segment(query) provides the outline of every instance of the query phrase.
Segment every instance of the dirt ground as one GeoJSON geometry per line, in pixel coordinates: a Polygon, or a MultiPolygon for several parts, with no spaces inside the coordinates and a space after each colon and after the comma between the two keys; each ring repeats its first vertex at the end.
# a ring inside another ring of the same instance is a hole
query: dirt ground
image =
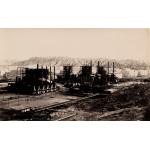
{"type": "Polygon", "coordinates": [[[78,114],[76,118],[73,119],[78,120],[105,120],[109,121],[114,120],[118,121],[135,120],[150,120],[150,83],[145,83],[147,84],[139,84],[135,85],[123,90],[118,91],[105,98],[98,98],[85,103],[81,103],[75,106],[75,108],[78,112],[79,115],[78,114]],[[82,119],[78,118],[78,115],[79,117],[81,113],[82,115],[82,119]]]}
{"type": "Polygon", "coordinates": [[[85,102],[81,102],[73,106],[67,108],[65,111],[70,110],[76,114],[76,115],[72,117],[67,119],[67,120],[86,121],[99,121],[97,120],[106,121],[149,121],[150,119],[150,83],[146,83],[144,84],[137,84],[128,88],[122,89],[104,98],[89,99],[89,100],[85,102]]]}
{"type": "Polygon", "coordinates": [[[58,120],[75,121],[139,121],[149,121],[150,119],[150,83],[142,83],[138,84],[134,84],[116,91],[113,93],[105,97],[98,97],[86,100],[87,101],[81,101],[73,105],[66,106],[53,110],[49,110],[41,112],[36,113],[32,112],[24,114],[20,114],[16,116],[16,112],[13,114],[11,111],[7,112],[0,110],[0,114],[6,119],[1,118],[1,120],[46,120],[50,121],[50,120],[54,121],[58,120]],[[9,116],[10,113],[12,117],[6,117],[4,116],[9,116]]]}

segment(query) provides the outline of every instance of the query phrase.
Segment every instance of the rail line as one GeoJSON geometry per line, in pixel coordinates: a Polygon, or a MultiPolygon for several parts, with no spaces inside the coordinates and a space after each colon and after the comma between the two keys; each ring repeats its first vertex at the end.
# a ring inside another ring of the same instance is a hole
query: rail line
{"type": "MultiPolygon", "coordinates": [[[[27,107],[27,108],[20,110],[23,112],[29,111],[30,110],[36,112],[38,112],[46,110],[50,110],[55,109],[59,107],[63,107],[62,106],[75,104],[81,101],[85,101],[89,99],[89,98],[93,98],[97,96],[103,96],[105,97],[111,94],[109,93],[95,93],[97,94],[92,94],[88,96],[85,97],[72,100],[64,101],[66,102],[57,103],[50,105],[48,105],[40,107],[34,107],[30,108],[32,107],[27,107]]],[[[131,85],[133,84],[129,85],[128,85],[121,87],[120,87],[114,92],[118,92],[119,90],[129,88],[127,87],[132,86],[135,84],[131,85]]]]}
{"type": "Polygon", "coordinates": [[[89,99],[89,98],[93,98],[97,96],[106,96],[109,94],[103,94],[99,93],[97,94],[93,94],[89,96],[86,97],[73,100],[70,100],[63,102],[50,105],[43,106],[41,107],[26,107],[26,108],[19,110],[22,112],[32,111],[35,112],[39,112],[47,110],[51,110],[55,108],[61,107],[67,105],[71,105],[81,101],[85,101],[89,99]]]}
{"type": "Polygon", "coordinates": [[[75,116],[78,114],[75,113],[70,115],[57,119],[57,120],[54,121],[65,121],[65,120],[75,116]]]}
{"type": "Polygon", "coordinates": [[[48,93],[47,93],[39,95],[22,95],[8,96],[1,96],[0,98],[0,102],[4,102],[10,100],[8,101],[12,101],[16,99],[39,99],[45,96],[51,96],[52,94],[56,94],[55,95],[59,93],[55,92],[50,92],[48,93]]]}
{"type": "MultiPolygon", "coordinates": [[[[91,94],[87,96],[81,98],[73,99],[66,99],[66,101],[62,102],[56,101],[56,102],[52,104],[47,104],[46,106],[46,104],[41,106],[39,105],[40,106],[34,105],[36,106],[27,105],[29,106],[24,106],[24,108],[20,108],[16,111],[24,113],[28,112],[30,113],[46,111],[52,111],[56,110],[57,112],[57,108],[63,107],[66,106],[75,104],[81,101],[86,101],[97,96],[104,97],[111,95],[110,93],[94,93],[96,94],[91,94]]],[[[21,95],[19,96],[20,100],[24,100],[22,99],[26,98],[28,99],[28,101],[36,99],[40,99],[41,98],[45,95],[51,95],[51,93],[46,93],[41,95],[35,96],[31,96],[21,95]]],[[[132,84],[130,85],[122,85],[116,88],[118,89],[113,92],[117,92],[121,89],[125,89],[129,87],[130,86],[132,86],[132,84]]],[[[17,100],[18,96],[14,96],[14,97],[7,97],[7,101],[9,98],[10,102],[11,100],[15,100],[16,97],[17,100]]],[[[8,109],[12,109],[13,110],[14,108],[9,107],[9,103],[8,105],[8,109]]],[[[58,94],[57,92],[55,93],[54,91],[54,94],[58,94]]],[[[112,87],[115,88],[117,87],[112,87]]],[[[10,104],[11,106],[11,101],[10,104]]]]}

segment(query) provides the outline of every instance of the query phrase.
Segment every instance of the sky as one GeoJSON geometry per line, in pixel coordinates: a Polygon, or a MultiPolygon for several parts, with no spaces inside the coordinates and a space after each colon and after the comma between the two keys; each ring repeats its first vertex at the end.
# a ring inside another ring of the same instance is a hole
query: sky
{"type": "Polygon", "coordinates": [[[39,56],[43,57],[56,56],[64,56],[86,58],[100,58],[123,59],[132,59],[150,61],[150,29],[0,29],[0,59],[11,59],[24,60],[33,57],[39,56]]]}

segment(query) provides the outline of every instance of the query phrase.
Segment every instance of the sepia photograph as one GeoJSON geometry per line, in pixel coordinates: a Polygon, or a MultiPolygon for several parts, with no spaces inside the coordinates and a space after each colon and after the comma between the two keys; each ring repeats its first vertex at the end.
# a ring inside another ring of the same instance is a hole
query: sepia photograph
{"type": "Polygon", "coordinates": [[[0,145],[1,149],[8,150],[12,149],[19,150],[26,150],[30,149],[41,150],[47,150],[51,149],[56,150],[97,150],[101,149],[108,150],[135,150],[146,150],[150,147],[149,143],[150,127],[150,8],[149,10],[150,2],[147,0],[85,0],[22,0],[6,0],[0,2],[0,135],[0,145]]]}
{"type": "Polygon", "coordinates": [[[0,120],[9,121],[9,120],[32,121],[138,121],[150,121],[150,34],[150,29],[146,28],[138,29],[139,28],[129,29],[125,28],[120,29],[102,28],[46,28],[34,29],[30,28],[14,29],[9,29],[1,28],[0,31],[0,92],[0,120]]]}

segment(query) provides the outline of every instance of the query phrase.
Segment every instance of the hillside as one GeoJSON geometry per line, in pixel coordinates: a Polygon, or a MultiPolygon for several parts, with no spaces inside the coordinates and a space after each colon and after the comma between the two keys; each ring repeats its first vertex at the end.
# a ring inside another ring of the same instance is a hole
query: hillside
{"type": "Polygon", "coordinates": [[[148,69],[148,68],[150,65],[149,63],[139,61],[135,60],[120,60],[108,59],[98,58],[94,59],[86,58],[88,59],[80,58],[62,57],[33,57],[23,61],[17,61],[11,64],[21,66],[27,66],[39,64],[43,65],[52,66],[61,66],[65,65],[70,64],[74,66],[80,66],[84,64],[90,64],[90,63],[92,59],[92,65],[95,66],[96,66],[98,61],[100,61],[100,64],[106,67],[109,60],[110,64],[111,67],[113,61],[114,63],[115,61],[115,67],[120,68],[128,68],[137,70],[140,69],[148,69]]]}

